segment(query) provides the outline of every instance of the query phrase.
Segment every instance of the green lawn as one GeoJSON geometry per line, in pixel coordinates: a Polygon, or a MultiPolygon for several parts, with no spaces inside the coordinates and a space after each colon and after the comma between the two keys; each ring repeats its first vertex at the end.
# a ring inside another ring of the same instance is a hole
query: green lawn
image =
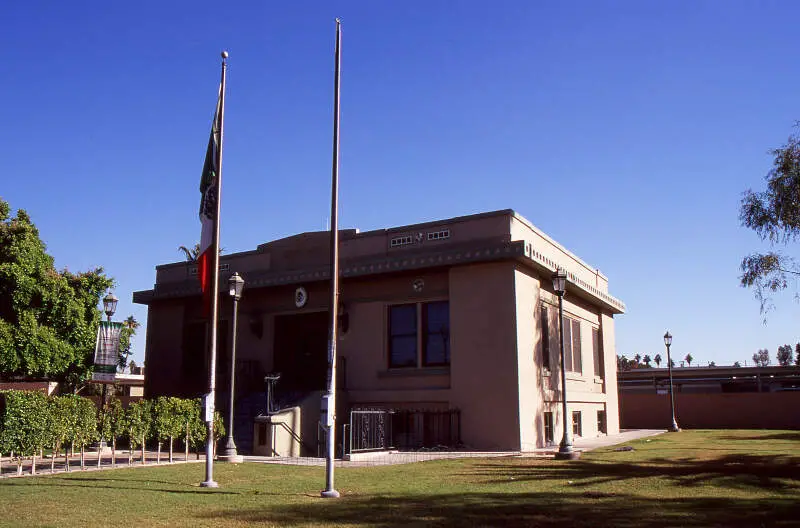
{"type": "Polygon", "coordinates": [[[522,458],[461,459],[392,466],[336,469],[336,486],[344,496],[338,500],[318,498],[324,479],[324,468],[253,464],[233,465],[215,464],[215,477],[222,486],[216,491],[197,487],[203,476],[203,464],[192,464],[0,480],[0,523],[4,526],[241,526],[250,523],[280,526],[614,526],[800,526],[800,431],[686,431],[628,443],[636,450],[621,453],[610,448],[585,454],[581,460],[569,462],[522,458]]]}

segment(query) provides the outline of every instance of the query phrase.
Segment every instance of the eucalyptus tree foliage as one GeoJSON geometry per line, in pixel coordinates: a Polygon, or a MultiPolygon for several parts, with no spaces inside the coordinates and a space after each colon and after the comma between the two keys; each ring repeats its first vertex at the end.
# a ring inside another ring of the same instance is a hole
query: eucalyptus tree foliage
{"type": "Polygon", "coordinates": [[[742,199],[740,209],[740,218],[742,225],[755,231],[761,240],[769,244],[770,250],[764,253],[754,252],[744,257],[741,263],[741,271],[740,284],[744,287],[752,288],[756,297],[760,301],[762,313],[766,312],[771,306],[771,294],[788,288],[792,279],[800,275],[800,269],[792,257],[779,249],[797,240],[800,235],[800,137],[791,134],[785,145],[771,151],[773,158],[773,166],[766,176],[766,189],[759,192],[747,189],[742,199]]]}

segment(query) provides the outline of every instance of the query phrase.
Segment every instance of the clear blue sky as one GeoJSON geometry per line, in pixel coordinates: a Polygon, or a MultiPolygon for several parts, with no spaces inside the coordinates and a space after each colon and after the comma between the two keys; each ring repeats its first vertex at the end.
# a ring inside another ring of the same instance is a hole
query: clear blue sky
{"type": "MultiPolygon", "coordinates": [[[[737,286],[741,256],[764,246],[738,223],[738,206],[742,190],[761,187],[771,160],[767,150],[783,144],[800,114],[799,3],[720,1],[679,2],[280,2],[9,2],[3,7],[0,151],[4,165],[0,196],[30,212],[58,266],[81,271],[101,264],[118,282],[119,318],[132,313],[144,324],[147,308],[131,304],[131,292],[153,287],[155,265],[181,259],[176,247],[199,240],[198,185],[217,91],[220,50],[230,50],[224,168],[222,244],[228,252],[247,250],[276,237],[325,228],[329,211],[334,17],[343,18],[341,165],[341,223],[364,230],[511,207],[610,277],[611,293],[627,302],[628,314],[617,318],[617,352],[628,355],[663,352],[663,331],[672,331],[676,357],[691,352],[698,362],[748,360],[758,348],[768,347],[773,357],[779,344],[800,342],[799,307],[791,292],[779,296],[765,326],[752,293],[737,286]]],[[[144,357],[144,328],[135,343],[137,362],[144,357]]]]}

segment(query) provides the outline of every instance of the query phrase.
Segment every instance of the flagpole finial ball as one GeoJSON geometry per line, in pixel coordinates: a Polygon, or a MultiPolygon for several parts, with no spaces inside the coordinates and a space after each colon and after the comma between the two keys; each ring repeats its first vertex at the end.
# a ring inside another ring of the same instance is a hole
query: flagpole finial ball
{"type": "Polygon", "coordinates": [[[221,52],[221,56],[223,59],[227,59],[229,55],[227,51],[223,51],[221,52]]]}

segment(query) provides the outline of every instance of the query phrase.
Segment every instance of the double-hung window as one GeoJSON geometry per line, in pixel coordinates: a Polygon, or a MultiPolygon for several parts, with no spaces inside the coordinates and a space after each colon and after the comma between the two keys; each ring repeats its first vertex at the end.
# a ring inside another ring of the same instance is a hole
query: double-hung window
{"type": "Polygon", "coordinates": [[[564,344],[565,366],[567,372],[582,373],[581,340],[580,322],[565,315],[563,319],[564,339],[564,344]]]}
{"type": "Polygon", "coordinates": [[[550,335],[549,314],[549,310],[546,305],[542,305],[541,310],[541,319],[540,323],[541,327],[541,339],[542,361],[542,369],[545,371],[551,371],[550,358],[550,335]]]}
{"type": "Polygon", "coordinates": [[[433,302],[393,305],[389,307],[388,350],[389,368],[402,368],[450,366],[450,338],[449,301],[435,301],[433,302]]]}

